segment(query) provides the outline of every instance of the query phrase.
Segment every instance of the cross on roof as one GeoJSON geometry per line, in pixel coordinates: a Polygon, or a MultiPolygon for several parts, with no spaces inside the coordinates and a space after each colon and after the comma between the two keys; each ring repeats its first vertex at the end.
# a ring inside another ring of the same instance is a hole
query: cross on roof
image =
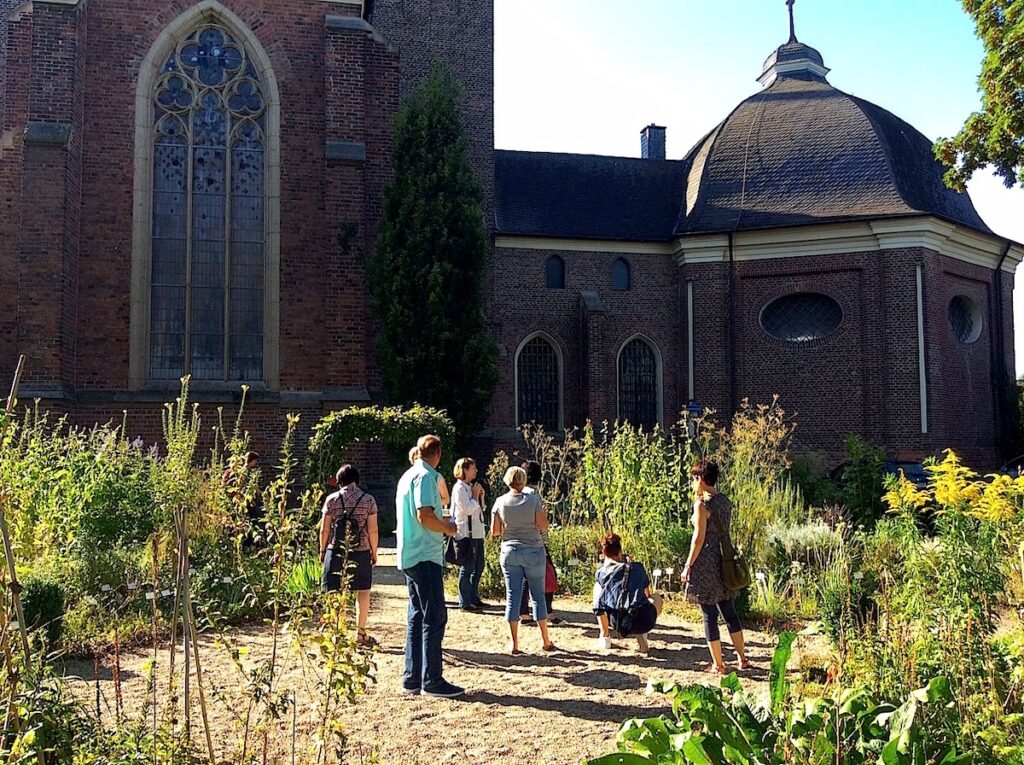
{"type": "Polygon", "coordinates": [[[793,7],[795,3],[795,0],[786,0],[786,4],[788,7],[790,31],[789,43],[794,43],[798,42],[795,33],[794,16],[793,7]]]}

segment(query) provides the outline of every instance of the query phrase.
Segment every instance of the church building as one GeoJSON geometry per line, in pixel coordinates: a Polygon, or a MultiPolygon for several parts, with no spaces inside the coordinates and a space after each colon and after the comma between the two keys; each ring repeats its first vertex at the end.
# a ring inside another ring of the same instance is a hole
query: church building
{"type": "Polygon", "coordinates": [[[946,189],[928,139],[894,114],[830,86],[823,56],[791,35],[764,63],[759,91],[741,103],[679,161],[666,158],[666,128],[651,124],[642,131],[639,158],[494,150],[493,2],[473,0],[0,0],[0,259],[8,284],[0,293],[0,370],[13,370],[18,354],[29,357],[21,399],[37,398],[83,425],[127,416],[129,430],[155,441],[162,407],[184,374],[192,375],[192,398],[229,416],[248,385],[247,424],[259,444],[274,445],[284,429],[285,412],[299,412],[306,428],[329,410],[379,400],[381,390],[361,257],[373,247],[391,164],[391,140],[397,107],[440,56],[466,87],[464,116],[492,243],[485,301],[487,322],[500,347],[499,380],[484,436],[491,444],[510,444],[517,426],[533,420],[552,430],[616,418],[647,426],[671,424],[691,401],[727,414],[744,399],[766,403],[776,394],[799,422],[798,445],[835,463],[847,434],[858,434],[901,458],[917,459],[951,446],[980,467],[997,466],[1006,406],[1003,392],[1013,378],[1012,280],[1024,248],[990,231],[966,195],[946,189]]]}

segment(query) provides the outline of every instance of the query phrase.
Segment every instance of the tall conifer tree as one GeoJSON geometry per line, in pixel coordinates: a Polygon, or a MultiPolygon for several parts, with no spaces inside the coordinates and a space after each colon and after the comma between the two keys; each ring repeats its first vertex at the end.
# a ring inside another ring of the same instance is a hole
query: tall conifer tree
{"type": "Polygon", "coordinates": [[[435,61],[430,73],[398,112],[394,145],[394,180],[385,191],[380,234],[368,266],[369,287],[379,327],[378,355],[383,383],[388,397],[398,404],[415,402],[447,410],[462,438],[474,434],[485,423],[496,378],[497,346],[484,327],[483,291],[487,252],[487,237],[481,208],[482,190],[469,162],[468,143],[458,109],[463,90],[440,61],[435,61]]]}

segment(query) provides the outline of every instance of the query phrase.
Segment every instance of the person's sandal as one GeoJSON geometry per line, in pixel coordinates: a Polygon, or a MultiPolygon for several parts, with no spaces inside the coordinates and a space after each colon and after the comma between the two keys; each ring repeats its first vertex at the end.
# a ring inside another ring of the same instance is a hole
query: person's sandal
{"type": "Polygon", "coordinates": [[[374,638],[364,632],[357,635],[357,639],[356,642],[358,647],[375,648],[379,648],[379,642],[374,638]]]}
{"type": "Polygon", "coordinates": [[[547,644],[542,647],[542,650],[546,652],[553,652],[559,649],[557,647],[553,642],[547,644]]]}
{"type": "Polygon", "coordinates": [[[744,658],[739,661],[737,667],[738,665],[738,670],[743,671],[750,669],[752,665],[748,658],[744,658]]]}
{"type": "Polygon", "coordinates": [[[717,667],[713,662],[709,662],[705,667],[705,671],[709,673],[714,674],[720,677],[725,677],[728,673],[727,667],[723,664],[721,667],[717,667]]]}

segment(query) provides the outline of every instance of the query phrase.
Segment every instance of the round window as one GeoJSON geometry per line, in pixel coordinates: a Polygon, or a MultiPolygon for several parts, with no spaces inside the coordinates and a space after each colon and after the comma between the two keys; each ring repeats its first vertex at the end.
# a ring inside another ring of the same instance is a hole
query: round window
{"type": "Polygon", "coordinates": [[[969,344],[977,341],[981,334],[983,326],[983,320],[981,312],[976,303],[966,296],[958,295],[951,300],[948,311],[948,320],[954,337],[962,344],[969,344]]]}
{"type": "Polygon", "coordinates": [[[821,339],[833,333],[842,323],[843,315],[842,308],[833,298],[819,293],[796,293],[778,298],[763,308],[760,319],[762,328],[773,337],[780,340],[798,343],[821,339]]]}

